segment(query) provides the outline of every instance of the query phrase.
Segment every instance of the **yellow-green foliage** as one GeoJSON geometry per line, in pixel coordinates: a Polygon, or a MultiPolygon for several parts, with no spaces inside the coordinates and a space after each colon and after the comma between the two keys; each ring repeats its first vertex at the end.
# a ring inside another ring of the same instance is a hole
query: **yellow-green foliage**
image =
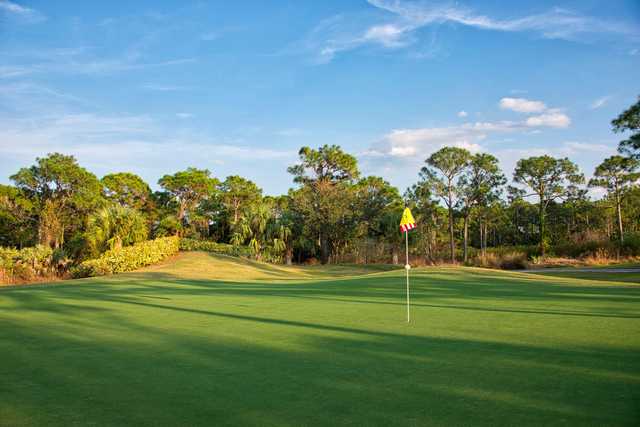
{"type": "Polygon", "coordinates": [[[39,245],[37,246],[24,248],[20,250],[9,248],[0,248],[0,282],[5,282],[10,283],[18,281],[28,281],[38,277],[44,277],[49,276],[55,273],[55,269],[53,259],[53,250],[47,246],[39,245]]]}
{"type": "Polygon", "coordinates": [[[493,268],[497,268],[507,270],[511,270],[526,269],[528,266],[528,261],[526,253],[516,250],[511,251],[488,251],[484,257],[479,254],[476,256],[471,258],[469,264],[475,266],[493,268]]]}
{"type": "Polygon", "coordinates": [[[180,241],[180,251],[203,251],[226,255],[248,257],[252,254],[250,248],[243,246],[236,246],[229,244],[219,243],[210,241],[182,238],[180,241]]]}
{"type": "Polygon", "coordinates": [[[101,257],[83,262],[72,270],[72,276],[76,278],[85,277],[91,277],[112,274],[130,271],[159,262],[170,256],[175,254],[179,251],[180,241],[178,237],[172,236],[142,242],[131,246],[107,251],[101,257]]]}

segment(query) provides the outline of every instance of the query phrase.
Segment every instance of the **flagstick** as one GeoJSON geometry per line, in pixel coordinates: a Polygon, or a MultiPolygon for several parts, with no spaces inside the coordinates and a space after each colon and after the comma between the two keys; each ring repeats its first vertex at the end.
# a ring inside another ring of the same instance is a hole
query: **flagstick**
{"type": "Polygon", "coordinates": [[[410,305],[409,282],[409,267],[410,269],[408,254],[408,231],[409,230],[405,231],[405,237],[406,259],[406,263],[405,267],[406,273],[406,289],[407,295],[406,293],[407,303],[407,323],[410,323],[410,305]]]}

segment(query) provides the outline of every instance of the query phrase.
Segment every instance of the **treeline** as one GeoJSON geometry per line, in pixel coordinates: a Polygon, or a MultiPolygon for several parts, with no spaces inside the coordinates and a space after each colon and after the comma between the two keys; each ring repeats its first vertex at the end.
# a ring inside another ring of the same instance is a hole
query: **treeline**
{"type": "Polygon", "coordinates": [[[507,178],[495,157],[487,153],[473,154],[462,148],[444,147],[427,158],[415,184],[403,194],[379,176],[361,177],[355,157],[332,144],[313,149],[305,146],[299,152],[299,162],[288,169],[296,186],[283,196],[265,196],[255,183],[237,175],[218,180],[209,170],[192,168],[162,177],[158,182],[160,190],[155,192],[137,175],[127,172],[109,174],[100,179],[79,165],[74,157],[56,153],[37,159],[34,165],[20,169],[10,177],[14,185],[0,185],[0,246],[20,249],[38,245],[50,249],[59,269],[99,257],[103,253],[154,238],[172,236],[230,244],[235,247],[246,247],[256,259],[272,262],[397,262],[404,241],[398,227],[403,206],[410,205],[419,225],[411,234],[412,256],[426,262],[453,261],[472,262],[498,247],[518,248],[529,256],[559,255],[576,257],[601,252],[607,256],[640,254],[640,190],[638,186],[640,161],[640,100],[612,122],[615,132],[632,132],[620,145],[620,154],[603,160],[587,183],[577,165],[568,159],[540,156],[521,159],[511,175],[516,186],[506,186],[507,178]],[[605,197],[593,201],[588,195],[588,187],[603,188],[605,197]]]}

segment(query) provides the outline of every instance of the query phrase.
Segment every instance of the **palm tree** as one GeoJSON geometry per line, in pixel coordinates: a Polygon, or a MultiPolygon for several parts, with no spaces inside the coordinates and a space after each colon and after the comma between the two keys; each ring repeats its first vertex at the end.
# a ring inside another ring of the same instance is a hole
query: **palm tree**
{"type": "Polygon", "coordinates": [[[100,209],[88,217],[85,238],[91,254],[95,256],[110,249],[115,249],[130,245],[147,239],[148,235],[148,231],[145,219],[141,213],[134,209],[122,206],[117,204],[113,204],[100,209]]]}

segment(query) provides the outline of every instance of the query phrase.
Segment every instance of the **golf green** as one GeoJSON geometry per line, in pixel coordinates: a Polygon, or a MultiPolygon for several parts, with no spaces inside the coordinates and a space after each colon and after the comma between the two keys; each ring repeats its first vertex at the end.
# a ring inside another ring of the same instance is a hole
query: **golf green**
{"type": "Polygon", "coordinates": [[[406,426],[499,425],[640,425],[640,285],[635,283],[547,276],[467,268],[424,268],[412,270],[412,322],[406,324],[404,271],[380,267],[281,267],[202,253],[184,253],[165,264],[134,273],[14,289],[0,289],[0,425],[66,426],[79,425],[263,426],[338,425],[406,426]]]}

